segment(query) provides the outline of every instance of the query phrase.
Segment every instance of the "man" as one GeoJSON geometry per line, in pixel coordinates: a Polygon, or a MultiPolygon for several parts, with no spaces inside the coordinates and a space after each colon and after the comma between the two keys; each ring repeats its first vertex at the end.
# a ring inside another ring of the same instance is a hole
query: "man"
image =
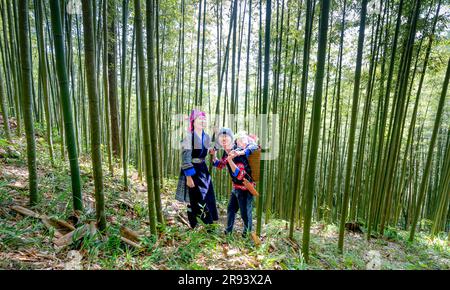
{"type": "MultiPolygon", "coordinates": [[[[254,187],[255,185],[251,176],[251,169],[248,160],[248,156],[253,152],[259,148],[255,143],[246,144],[244,148],[239,148],[238,143],[243,144],[240,139],[245,137],[245,133],[240,135],[236,143],[235,142],[232,130],[228,128],[220,128],[218,135],[219,144],[224,150],[223,156],[220,160],[214,156],[214,166],[220,169],[227,167],[228,170],[232,179],[233,186],[227,210],[227,226],[225,232],[227,234],[231,233],[233,229],[236,214],[239,208],[244,225],[244,230],[242,236],[246,237],[248,233],[252,231],[252,218],[253,196],[244,184],[244,179],[248,180],[254,187]]],[[[213,155],[216,153],[214,151],[209,152],[213,155]]]]}

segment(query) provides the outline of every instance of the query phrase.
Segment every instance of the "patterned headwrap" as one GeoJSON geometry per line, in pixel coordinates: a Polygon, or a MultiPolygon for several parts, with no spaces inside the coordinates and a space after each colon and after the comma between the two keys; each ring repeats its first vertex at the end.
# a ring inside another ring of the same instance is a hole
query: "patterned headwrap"
{"type": "Polygon", "coordinates": [[[250,142],[257,143],[258,143],[259,138],[254,134],[249,134],[248,137],[250,142]]]}
{"type": "Polygon", "coordinates": [[[191,112],[189,119],[189,128],[188,126],[189,132],[191,132],[195,129],[194,128],[193,124],[195,120],[196,119],[201,116],[206,117],[206,113],[202,111],[194,109],[191,112]]]}

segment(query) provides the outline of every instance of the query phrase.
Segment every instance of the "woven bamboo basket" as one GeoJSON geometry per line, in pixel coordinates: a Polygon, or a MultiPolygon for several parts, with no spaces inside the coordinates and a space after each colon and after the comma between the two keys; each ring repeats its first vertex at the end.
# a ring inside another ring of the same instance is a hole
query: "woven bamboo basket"
{"type": "Polygon", "coordinates": [[[252,174],[251,175],[254,181],[259,181],[260,179],[260,166],[261,152],[261,148],[259,148],[249,156],[248,159],[252,174]]]}

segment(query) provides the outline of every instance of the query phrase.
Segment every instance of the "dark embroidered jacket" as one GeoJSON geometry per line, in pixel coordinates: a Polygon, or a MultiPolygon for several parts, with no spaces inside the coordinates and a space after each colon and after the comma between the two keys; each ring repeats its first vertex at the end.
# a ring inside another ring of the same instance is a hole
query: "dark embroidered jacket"
{"type": "Polygon", "coordinates": [[[187,176],[191,176],[195,175],[195,171],[194,167],[192,163],[192,158],[205,158],[211,143],[210,136],[203,131],[202,136],[198,136],[195,132],[188,132],[186,136],[183,140],[181,144],[182,148],[182,165],[181,167],[186,177],[187,176]],[[193,156],[193,149],[200,149],[199,156],[193,156]]]}
{"type": "Polygon", "coordinates": [[[243,179],[245,178],[255,186],[255,184],[251,176],[251,168],[248,160],[248,156],[259,148],[256,144],[250,143],[245,149],[241,149],[234,145],[232,150],[238,151],[243,150],[245,151],[245,155],[241,155],[234,157],[233,161],[236,165],[237,169],[233,172],[230,166],[227,161],[228,154],[224,151],[223,155],[221,159],[214,162],[214,166],[221,170],[226,166],[228,170],[232,179],[233,187],[235,189],[247,190],[243,183],[243,179]]]}

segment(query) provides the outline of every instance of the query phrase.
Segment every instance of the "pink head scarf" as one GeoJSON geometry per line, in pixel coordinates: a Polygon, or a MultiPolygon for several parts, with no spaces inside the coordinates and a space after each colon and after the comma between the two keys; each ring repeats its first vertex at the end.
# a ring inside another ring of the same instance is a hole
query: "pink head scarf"
{"type": "Polygon", "coordinates": [[[194,109],[191,112],[189,119],[189,132],[191,132],[195,129],[194,128],[193,124],[195,120],[196,119],[201,116],[204,117],[206,117],[206,113],[202,111],[194,109]]]}

